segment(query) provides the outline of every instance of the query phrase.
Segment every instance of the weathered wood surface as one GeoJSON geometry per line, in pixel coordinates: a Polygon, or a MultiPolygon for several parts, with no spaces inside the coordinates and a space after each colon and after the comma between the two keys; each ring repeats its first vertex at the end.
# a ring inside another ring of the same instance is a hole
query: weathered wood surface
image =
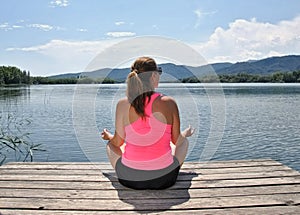
{"type": "Polygon", "coordinates": [[[300,173],[273,160],[218,161],[202,163],[185,163],[182,168],[176,184],[169,189],[157,191],[150,190],[138,191],[129,189],[119,184],[113,169],[106,163],[10,163],[0,167],[0,214],[132,214],[143,213],[160,214],[164,213],[169,214],[290,214],[300,214],[300,173]]]}

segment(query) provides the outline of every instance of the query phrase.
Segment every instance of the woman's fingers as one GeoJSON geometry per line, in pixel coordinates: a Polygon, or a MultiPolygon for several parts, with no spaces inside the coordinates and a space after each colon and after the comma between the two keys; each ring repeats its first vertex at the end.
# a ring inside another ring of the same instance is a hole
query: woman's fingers
{"type": "Polygon", "coordinates": [[[195,130],[193,127],[192,128],[190,124],[189,126],[186,130],[186,137],[192,136],[195,130]]]}
{"type": "Polygon", "coordinates": [[[109,133],[107,129],[103,129],[102,134],[101,132],[101,137],[106,140],[108,139],[108,133],[109,133]]]}

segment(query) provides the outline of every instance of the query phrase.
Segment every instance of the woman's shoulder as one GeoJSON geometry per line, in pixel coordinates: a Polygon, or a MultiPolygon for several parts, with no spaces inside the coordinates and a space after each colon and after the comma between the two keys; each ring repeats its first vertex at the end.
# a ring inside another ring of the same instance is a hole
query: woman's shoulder
{"type": "Polygon", "coordinates": [[[177,107],[177,104],[174,98],[173,97],[162,94],[160,94],[159,100],[159,104],[160,102],[162,106],[163,105],[169,108],[176,107],[177,107]]]}
{"type": "Polygon", "coordinates": [[[165,117],[160,121],[165,122],[166,119],[166,122],[168,124],[173,124],[174,115],[177,115],[178,111],[178,108],[175,99],[170,96],[164,95],[160,95],[153,105],[152,108],[153,113],[158,112],[163,113],[161,114],[165,117]]]}
{"type": "Polygon", "coordinates": [[[123,104],[129,103],[129,102],[127,97],[124,97],[120,99],[119,98],[118,103],[123,104]]]}
{"type": "Polygon", "coordinates": [[[117,104],[117,108],[121,109],[125,109],[126,108],[127,110],[130,105],[129,101],[128,101],[127,97],[126,97],[119,99],[119,100],[117,104]]]}
{"type": "Polygon", "coordinates": [[[176,103],[175,99],[172,97],[164,94],[160,94],[160,99],[162,102],[171,103],[176,103]]]}

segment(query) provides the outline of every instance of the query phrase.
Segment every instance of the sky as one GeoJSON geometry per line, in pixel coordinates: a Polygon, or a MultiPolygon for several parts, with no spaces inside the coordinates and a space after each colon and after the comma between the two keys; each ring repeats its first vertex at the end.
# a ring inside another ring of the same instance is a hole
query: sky
{"type": "Polygon", "coordinates": [[[138,37],[149,36],[158,36],[177,40],[189,46],[203,56],[208,63],[225,62],[236,62],[261,59],[273,56],[280,56],[294,54],[300,54],[300,0],[176,0],[153,0],[149,1],[139,0],[36,0],[0,0],[1,9],[0,18],[0,65],[9,66],[16,66],[23,70],[30,71],[32,76],[43,76],[84,71],[86,67],[99,53],[117,43],[138,37]]]}

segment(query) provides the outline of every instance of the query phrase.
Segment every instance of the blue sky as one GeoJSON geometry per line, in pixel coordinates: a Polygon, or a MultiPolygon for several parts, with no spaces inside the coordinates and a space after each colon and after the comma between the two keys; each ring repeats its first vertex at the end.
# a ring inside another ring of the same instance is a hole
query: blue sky
{"type": "Polygon", "coordinates": [[[91,0],[1,0],[0,27],[0,65],[13,65],[25,70],[29,70],[32,75],[48,75],[83,71],[87,64],[102,50],[122,40],[135,37],[153,35],[176,39],[190,46],[196,50],[209,62],[235,62],[289,54],[300,54],[300,0],[294,0],[197,0],[155,0],[149,1],[127,0],[109,1],[91,0]]]}

